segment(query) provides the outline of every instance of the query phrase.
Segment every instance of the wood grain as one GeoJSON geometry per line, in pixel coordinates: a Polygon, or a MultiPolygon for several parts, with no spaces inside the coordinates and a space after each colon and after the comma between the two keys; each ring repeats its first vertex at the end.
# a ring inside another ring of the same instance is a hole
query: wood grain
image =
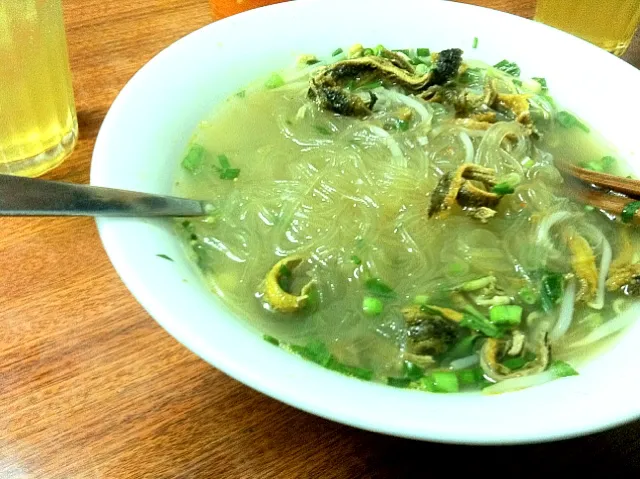
{"type": "MultiPolygon", "coordinates": [[[[533,472],[574,470],[581,466],[616,476],[640,471],[640,424],[636,423],[601,434],[555,444],[497,449],[429,444],[382,436],[325,421],[281,404],[250,389],[208,366],[167,335],[139,306],[120,281],[103,251],[93,221],[84,219],[3,219],[0,223],[0,252],[3,274],[0,291],[0,478],[241,478],[310,477],[334,478],[421,477],[438,472],[438,464],[448,465],[449,471],[475,473],[495,463],[533,472]]],[[[211,21],[207,0],[64,0],[69,47],[80,127],[80,141],[73,156],[47,177],[72,182],[87,182],[92,148],[100,125],[114,97],[138,68],[171,42],[211,21]]],[[[488,0],[472,2],[530,17],[534,11],[532,0],[488,0]]],[[[640,50],[637,46],[628,55],[633,64],[640,62],[640,50]]]]}

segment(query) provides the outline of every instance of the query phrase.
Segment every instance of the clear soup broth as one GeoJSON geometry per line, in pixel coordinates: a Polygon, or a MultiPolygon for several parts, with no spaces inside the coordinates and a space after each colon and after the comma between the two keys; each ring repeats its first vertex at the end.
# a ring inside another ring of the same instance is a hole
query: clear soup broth
{"type": "Polygon", "coordinates": [[[569,363],[623,327],[615,318],[632,303],[638,288],[637,235],[631,224],[638,205],[630,204],[620,217],[585,204],[557,166],[564,161],[596,171],[627,175],[615,150],[578,118],[558,108],[544,79],[521,79],[517,65],[506,61],[493,66],[461,59],[456,49],[433,54],[424,49],[395,51],[355,47],[322,60],[306,55],[295,68],[271,75],[232,96],[197,129],[182,163],[176,185],[177,194],[213,201],[221,207],[212,217],[176,221],[176,229],[211,288],[229,307],[264,331],[267,340],[326,367],[362,379],[434,392],[481,389],[493,394],[529,386],[577,373],[569,363]]]}

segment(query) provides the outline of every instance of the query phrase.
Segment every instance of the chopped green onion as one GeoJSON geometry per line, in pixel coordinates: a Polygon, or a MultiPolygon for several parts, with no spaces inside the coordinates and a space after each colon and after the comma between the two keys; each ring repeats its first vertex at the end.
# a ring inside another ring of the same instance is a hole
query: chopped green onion
{"type": "Polygon", "coordinates": [[[362,263],[361,259],[356,255],[352,255],[350,259],[352,260],[350,261],[356,265],[361,265],[362,263]]]}
{"type": "Polygon", "coordinates": [[[541,285],[541,303],[544,311],[549,312],[557,303],[562,295],[563,289],[563,276],[558,273],[548,273],[543,275],[541,285]]]}
{"type": "Polygon", "coordinates": [[[581,164],[582,167],[589,170],[597,172],[604,172],[604,167],[600,162],[593,160],[595,161],[591,161],[587,162],[581,164]]]}
{"type": "Polygon", "coordinates": [[[490,337],[502,337],[502,330],[496,325],[483,316],[476,312],[471,314],[472,309],[465,306],[465,310],[470,314],[464,314],[463,318],[459,323],[461,327],[467,328],[481,333],[490,337]]]}
{"type": "Polygon", "coordinates": [[[383,84],[382,80],[376,80],[378,81],[369,82],[357,87],[360,90],[372,90],[383,86],[383,84]]]}
{"type": "Polygon", "coordinates": [[[429,375],[430,376],[425,376],[414,383],[417,388],[417,389],[426,391],[431,392],[437,392],[436,390],[435,383],[433,377],[429,375]]]}
{"type": "Polygon", "coordinates": [[[282,86],[286,83],[285,82],[283,78],[280,74],[276,73],[274,73],[265,81],[264,86],[269,89],[274,89],[282,86]]]}
{"type": "Polygon", "coordinates": [[[276,346],[279,346],[280,344],[279,340],[272,336],[265,334],[264,333],[263,338],[264,340],[276,346]]]}
{"type": "Polygon", "coordinates": [[[628,223],[632,221],[636,213],[640,208],[640,201],[633,201],[626,204],[623,209],[621,213],[621,219],[623,223],[628,223]]]}
{"type": "Polygon", "coordinates": [[[238,177],[240,173],[240,169],[230,167],[230,163],[228,157],[225,155],[218,155],[217,158],[221,168],[217,168],[219,172],[219,178],[227,180],[232,180],[238,177]]]}
{"type": "Polygon", "coordinates": [[[404,377],[406,377],[413,381],[417,380],[423,377],[424,375],[422,368],[411,362],[405,360],[403,364],[403,371],[404,377]]]}
{"type": "Polygon", "coordinates": [[[478,37],[474,37],[472,45],[472,48],[476,49],[478,46],[478,37]]]}
{"type": "Polygon", "coordinates": [[[541,88],[541,89],[543,92],[548,90],[546,79],[541,77],[533,77],[532,80],[533,80],[540,84],[541,88]]]}
{"type": "Polygon", "coordinates": [[[409,386],[411,382],[412,381],[408,378],[402,377],[388,377],[387,380],[387,384],[391,386],[401,388],[405,388],[409,386]]]}
{"type": "Polygon", "coordinates": [[[386,49],[385,48],[383,45],[379,44],[373,50],[374,54],[377,56],[381,56],[386,49]]]}
{"type": "Polygon", "coordinates": [[[503,72],[516,77],[520,75],[521,71],[519,67],[516,63],[507,61],[508,60],[503,60],[494,65],[494,69],[495,68],[503,72]]]}
{"type": "Polygon", "coordinates": [[[530,158],[523,163],[523,167],[528,168],[530,168],[534,166],[535,165],[535,161],[532,159],[530,158]]]}
{"type": "Polygon", "coordinates": [[[194,173],[201,167],[206,151],[201,145],[196,144],[192,144],[189,149],[181,164],[183,168],[192,173],[194,173]]]}
{"type": "Polygon", "coordinates": [[[430,55],[430,49],[428,48],[417,48],[416,51],[417,56],[422,57],[429,57],[430,55]]]}
{"type": "Polygon", "coordinates": [[[525,304],[532,305],[536,303],[538,298],[536,292],[530,288],[528,287],[523,287],[518,291],[518,295],[522,300],[525,304]]]}
{"type": "Polygon", "coordinates": [[[443,371],[435,371],[430,375],[433,379],[435,390],[437,392],[451,393],[459,391],[459,386],[458,377],[455,372],[443,371]]]}
{"type": "Polygon", "coordinates": [[[347,365],[343,364],[334,358],[332,357],[328,364],[327,363],[327,368],[345,375],[355,377],[363,380],[370,381],[373,377],[373,371],[366,369],[347,365]]]}
{"type": "Polygon", "coordinates": [[[570,364],[560,360],[555,360],[550,366],[550,371],[558,378],[580,375],[570,364]]]}
{"type": "Polygon", "coordinates": [[[589,128],[583,123],[570,113],[565,111],[561,111],[557,114],[556,118],[559,124],[565,128],[569,128],[576,127],[583,130],[586,134],[590,132],[589,128]]]}
{"type": "Polygon", "coordinates": [[[369,292],[375,296],[379,297],[388,298],[392,298],[396,296],[394,290],[388,285],[378,278],[369,278],[365,283],[365,287],[369,292]]]}
{"type": "Polygon", "coordinates": [[[328,136],[332,135],[332,130],[329,128],[323,125],[314,125],[314,129],[319,133],[323,135],[328,136]]]}
{"type": "Polygon", "coordinates": [[[310,66],[316,64],[320,62],[321,61],[316,58],[310,58],[312,59],[308,59],[305,63],[310,66]]]}
{"type": "Polygon", "coordinates": [[[381,314],[384,306],[382,301],[380,299],[372,297],[366,297],[363,299],[362,308],[364,313],[370,316],[375,316],[381,314]]]}
{"type": "Polygon", "coordinates": [[[402,53],[408,57],[412,57],[411,50],[407,49],[397,49],[392,51],[402,53]]]}
{"type": "Polygon", "coordinates": [[[523,308],[517,305],[497,305],[492,307],[491,306],[489,319],[495,324],[502,325],[517,325],[521,323],[523,308]]]}
{"type": "Polygon", "coordinates": [[[374,55],[374,50],[370,48],[365,48],[363,51],[363,56],[370,56],[374,55]]]}
{"type": "Polygon", "coordinates": [[[339,55],[344,52],[342,48],[337,48],[337,49],[333,51],[332,56],[334,57],[339,55]]]}
{"type": "Polygon", "coordinates": [[[467,273],[469,268],[467,264],[463,262],[459,261],[455,261],[448,264],[447,267],[447,271],[450,276],[459,276],[463,275],[467,273]]]}
{"type": "Polygon", "coordinates": [[[504,182],[496,184],[491,191],[499,195],[503,195],[510,194],[514,193],[515,190],[509,183],[505,182],[504,182]]]}
{"type": "Polygon", "coordinates": [[[223,169],[227,169],[230,168],[230,163],[228,158],[226,155],[222,154],[223,155],[218,155],[218,157],[217,158],[221,168],[223,169]]]}
{"type": "Polygon", "coordinates": [[[467,369],[463,370],[457,371],[458,378],[460,385],[473,385],[477,382],[476,370],[472,369],[467,369]]]}
{"type": "Polygon", "coordinates": [[[165,254],[157,254],[156,256],[163,259],[173,262],[174,260],[172,258],[165,254]]]}
{"type": "Polygon", "coordinates": [[[322,366],[327,366],[332,358],[331,354],[322,342],[315,340],[308,343],[306,346],[290,345],[290,349],[297,354],[305,358],[322,366]]]}
{"type": "Polygon", "coordinates": [[[232,180],[238,177],[240,173],[240,169],[234,168],[230,168],[224,170],[220,172],[220,178],[226,180],[232,180]]]}

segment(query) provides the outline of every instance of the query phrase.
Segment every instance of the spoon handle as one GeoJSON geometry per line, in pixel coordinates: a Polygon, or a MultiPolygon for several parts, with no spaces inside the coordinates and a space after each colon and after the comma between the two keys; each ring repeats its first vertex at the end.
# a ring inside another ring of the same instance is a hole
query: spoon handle
{"type": "Polygon", "coordinates": [[[6,175],[0,175],[0,216],[101,216],[124,217],[193,216],[211,214],[211,205],[207,202],[114,189],[6,175]]]}

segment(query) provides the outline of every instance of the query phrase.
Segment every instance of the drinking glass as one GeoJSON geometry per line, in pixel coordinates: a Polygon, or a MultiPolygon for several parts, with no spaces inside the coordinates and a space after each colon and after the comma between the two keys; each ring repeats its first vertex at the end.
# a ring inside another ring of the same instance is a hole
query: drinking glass
{"type": "Polygon", "coordinates": [[[535,18],[536,20],[573,34],[617,55],[622,55],[629,45],[640,22],[640,0],[537,0],[535,18]]]}
{"type": "Polygon", "coordinates": [[[38,176],[60,164],[72,151],[76,143],[78,131],[63,19],[62,0],[0,0],[0,173],[28,176],[38,176]]]}

